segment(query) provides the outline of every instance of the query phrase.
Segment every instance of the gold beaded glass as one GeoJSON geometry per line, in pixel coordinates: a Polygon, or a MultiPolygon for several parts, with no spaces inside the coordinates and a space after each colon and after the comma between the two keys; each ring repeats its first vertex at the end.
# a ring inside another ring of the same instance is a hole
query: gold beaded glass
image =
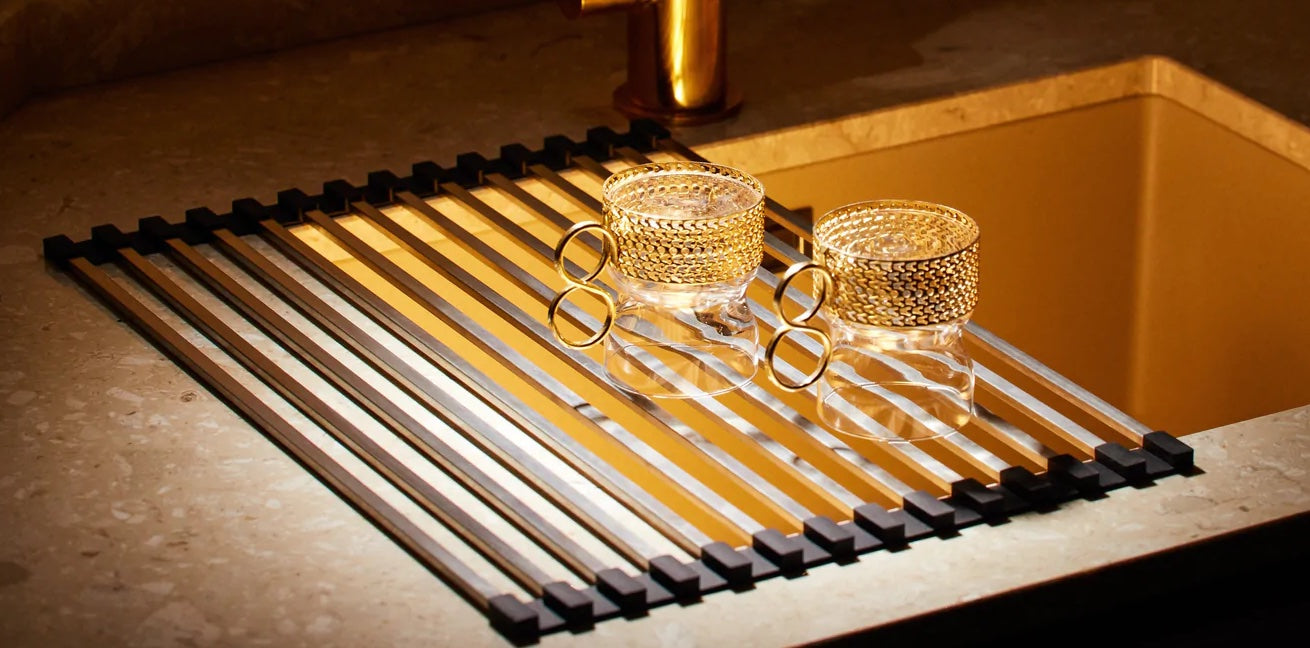
{"type": "Polygon", "coordinates": [[[824,423],[841,433],[887,441],[914,441],[950,435],[969,422],[973,412],[973,365],[962,344],[963,329],[977,303],[979,230],[972,218],[950,207],[920,201],[880,200],[852,204],[824,214],[814,226],[814,261],[795,264],[788,270],[774,295],[774,307],[782,322],[764,355],[773,381],[785,389],[800,390],[818,382],[818,416],[824,423]],[[824,346],[818,369],[802,381],[788,381],[776,370],[774,357],[778,345],[791,331],[802,331],[817,337],[824,346]],[[799,275],[814,274],[814,303],[797,317],[787,318],[781,310],[786,289],[799,275]],[[820,312],[828,325],[827,332],[811,326],[809,321],[820,312]]]}
{"type": "Polygon", "coordinates": [[[548,321],[558,341],[572,348],[586,348],[605,341],[604,367],[608,378],[619,388],[651,397],[682,398],[716,394],[732,390],[755,376],[758,341],[755,319],[744,297],[763,256],[764,191],[758,180],[732,167],[698,162],[670,162],[634,166],[610,176],[603,185],[603,223],[578,223],[565,234],[556,249],[556,267],[566,286],[548,310],[548,321]],[[556,323],[557,311],[574,291],[585,291],[605,301],[608,315],[599,330],[588,340],[573,342],[561,334],[556,323]],[[564,265],[564,253],[573,239],[587,231],[596,234],[604,243],[601,263],[584,277],[570,276],[564,265]],[[607,263],[615,298],[596,282],[607,263]]]}

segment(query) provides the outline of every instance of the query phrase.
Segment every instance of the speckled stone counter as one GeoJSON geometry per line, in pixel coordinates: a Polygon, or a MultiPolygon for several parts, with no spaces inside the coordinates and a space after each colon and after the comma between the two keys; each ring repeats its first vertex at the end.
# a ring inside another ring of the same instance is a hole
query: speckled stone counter
{"type": "MultiPolygon", "coordinates": [[[[87,382],[80,400],[59,389],[61,417],[22,434],[29,452],[8,454],[1,512],[13,525],[0,566],[0,633],[20,645],[504,645],[480,614],[271,445],[184,380],[167,378],[171,365],[149,351],[123,357],[99,368],[138,388],[87,382]],[[51,455],[66,457],[56,475],[44,466],[51,455]]],[[[1310,509],[1307,468],[1310,451],[1310,407],[1188,437],[1206,474],[1165,480],[1147,489],[1115,492],[1105,501],[1071,503],[1056,514],[1025,516],[1003,526],[969,528],[962,539],[920,541],[908,552],[869,554],[853,565],[816,567],[805,578],[766,580],[749,593],[716,595],[699,605],[660,608],[641,620],[605,622],[589,633],[549,635],[542,644],[687,646],[698,645],[792,645],[870,627],[1170,549],[1310,509]],[[724,618],[753,619],[750,624],[722,623],[724,618]]],[[[107,343],[133,343],[129,333],[106,335],[107,343]]]]}
{"type": "MultiPolygon", "coordinates": [[[[246,194],[268,201],[276,190],[342,176],[360,182],[365,172],[523,140],[621,121],[607,108],[609,89],[621,79],[622,24],[606,17],[585,25],[553,21],[555,8],[545,6],[127,82],[34,101],[0,124],[0,505],[0,644],[22,646],[141,645],[502,645],[483,617],[176,366],[38,257],[40,238],[108,222],[128,228],[152,212],[174,217],[195,204],[221,205],[246,194]]],[[[1205,472],[995,527],[970,528],[959,541],[927,540],[907,552],[871,554],[853,566],[818,568],[802,579],[765,581],[749,594],[715,596],[700,605],[662,608],[637,621],[605,623],[586,635],[550,635],[542,644],[789,645],[878,625],[1303,513],[1310,507],[1310,408],[1302,408],[1188,437],[1205,472]],[[1018,540],[1026,546],[1022,555],[1004,550],[1018,540]]],[[[707,142],[1087,64],[1108,51],[1021,66],[979,42],[953,36],[970,23],[982,33],[1002,19],[993,10],[984,10],[896,48],[927,58],[898,70],[844,69],[841,76],[769,91],[760,67],[741,74],[755,99],[738,120],[683,133],[685,141],[707,142]]],[[[811,34],[780,49],[811,50],[824,38],[859,41],[858,25],[841,27],[840,15],[814,15],[811,34]]],[[[1293,114],[1302,109],[1280,79],[1247,79],[1264,99],[1293,114]]],[[[782,11],[737,36],[755,52],[794,16],[782,11]]],[[[779,63],[780,78],[796,78],[803,66],[779,63]]],[[[1028,50],[1060,51],[1056,42],[1030,40],[1028,50]]],[[[1287,54],[1295,67],[1303,42],[1287,54]]]]}

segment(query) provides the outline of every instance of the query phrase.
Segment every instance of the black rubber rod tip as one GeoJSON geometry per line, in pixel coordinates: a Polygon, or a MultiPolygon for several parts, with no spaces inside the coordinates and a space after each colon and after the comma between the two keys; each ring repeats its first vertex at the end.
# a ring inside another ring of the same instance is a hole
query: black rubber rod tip
{"type": "Polygon", "coordinates": [[[1053,478],[1063,482],[1081,491],[1099,490],[1099,474],[1096,470],[1068,454],[1062,454],[1048,458],[1048,472],[1053,478]]]}
{"type": "Polygon", "coordinates": [[[898,546],[906,543],[906,530],[904,520],[878,504],[869,503],[857,507],[853,510],[855,523],[871,533],[889,546],[898,546]]]}
{"type": "Polygon", "coordinates": [[[803,521],[803,534],[835,557],[841,557],[853,555],[855,547],[855,536],[850,530],[839,525],[828,517],[822,516],[816,516],[803,521]]]}
{"type": "Polygon", "coordinates": [[[581,591],[562,581],[558,581],[543,585],[542,601],[553,611],[560,615],[568,624],[582,624],[592,621],[593,611],[593,600],[581,591]]]}
{"type": "Polygon", "coordinates": [[[1131,482],[1139,482],[1147,479],[1147,464],[1145,458],[1118,443],[1110,442],[1098,446],[1095,450],[1095,459],[1102,464],[1131,482]]]}
{"type": "Polygon", "coordinates": [[[722,541],[705,545],[701,550],[701,561],[734,585],[749,582],[752,574],[752,565],[750,559],[722,541]]]}
{"type": "Polygon", "coordinates": [[[797,571],[804,568],[804,558],[803,547],[792,537],[786,535],[775,529],[768,529],[754,533],[752,537],[752,547],[765,558],[779,567],[782,571],[797,571]]]}
{"type": "Polygon", "coordinates": [[[1013,466],[1000,471],[1000,483],[1013,492],[1028,501],[1040,504],[1046,503],[1055,499],[1057,492],[1055,485],[1049,480],[1039,476],[1022,466],[1013,466]]]}
{"type": "Polygon", "coordinates": [[[988,518],[992,518],[1003,514],[1005,506],[1005,497],[1000,493],[991,490],[974,478],[966,478],[952,483],[952,498],[958,502],[974,510],[988,518]]]}
{"type": "Polygon", "coordinates": [[[647,591],[645,585],[633,577],[616,568],[609,568],[597,572],[597,589],[604,595],[625,611],[631,611],[644,608],[647,601],[647,591]]]}
{"type": "Polygon", "coordinates": [[[1190,446],[1164,431],[1154,431],[1143,436],[1143,447],[1149,452],[1164,460],[1177,470],[1182,471],[1190,469],[1194,466],[1194,451],[1190,446]]]}
{"type": "Polygon", "coordinates": [[[42,243],[43,255],[48,261],[60,267],[66,266],[69,261],[78,255],[78,247],[67,235],[58,235],[45,238],[42,243]]]}
{"type": "Polygon", "coordinates": [[[488,599],[488,615],[493,626],[507,636],[517,639],[534,639],[539,633],[539,624],[537,612],[510,594],[502,594],[488,599]]]}
{"type": "Polygon", "coordinates": [[[653,578],[677,597],[682,598],[694,597],[700,595],[700,577],[695,571],[671,556],[665,555],[652,558],[649,562],[649,571],[653,578]]]}
{"type": "Polygon", "coordinates": [[[915,491],[903,496],[905,510],[927,523],[934,529],[938,531],[948,531],[955,528],[956,511],[953,506],[924,491],[915,491]]]}

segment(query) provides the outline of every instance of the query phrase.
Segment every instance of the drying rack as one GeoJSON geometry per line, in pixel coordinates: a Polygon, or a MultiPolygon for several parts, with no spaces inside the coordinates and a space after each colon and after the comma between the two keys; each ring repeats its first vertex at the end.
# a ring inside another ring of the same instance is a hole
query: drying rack
{"type": "MultiPolygon", "coordinates": [[[[274,205],[236,199],[229,210],[191,209],[180,222],[144,217],[135,233],[101,225],[80,243],[62,235],[45,239],[46,259],[65,270],[481,611],[505,636],[522,643],[561,629],[582,631],[608,618],[639,615],[666,603],[695,601],[715,591],[748,589],[756,581],[935,536],[961,536],[963,527],[1010,517],[1193,469],[1191,448],[1166,433],[1149,429],[975,323],[968,326],[965,340],[976,363],[978,410],[971,423],[954,435],[908,445],[839,437],[816,423],[812,393],[785,393],[760,375],[743,389],[713,398],[656,402],[617,390],[604,380],[597,352],[568,350],[554,343],[544,323],[545,308],[558,289],[551,265],[552,243],[576,221],[598,218],[600,182],[618,169],[653,160],[702,160],[653,121],[634,121],[626,133],[595,127],[580,141],[553,135],[536,151],[519,144],[502,147],[496,160],[464,153],[449,168],[422,161],[403,177],[387,170],[370,173],[362,187],[337,179],[312,196],[295,189],[280,192],[274,205]]],[[[765,267],[747,292],[765,338],[778,324],[767,305],[780,269],[800,259],[811,234],[808,219],[768,200],[765,267]]],[[[819,347],[803,337],[784,344],[782,369],[802,376],[819,347]]],[[[583,303],[564,307],[566,325],[594,331],[598,311],[583,303]]],[[[593,263],[595,244],[570,262],[593,263]]],[[[789,299],[807,306],[808,295],[794,290],[789,299]]],[[[919,414],[919,425],[942,425],[919,414]]]]}

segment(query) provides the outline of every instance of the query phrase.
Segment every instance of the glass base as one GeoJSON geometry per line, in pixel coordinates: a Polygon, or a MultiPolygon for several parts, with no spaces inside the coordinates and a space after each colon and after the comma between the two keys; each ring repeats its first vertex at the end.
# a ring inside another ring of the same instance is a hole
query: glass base
{"type": "Polygon", "coordinates": [[[612,383],[623,390],[652,398],[691,398],[716,395],[738,388],[753,379],[756,369],[755,354],[728,344],[711,344],[700,346],[677,344],[615,344],[606,353],[605,372],[612,383]]]}
{"type": "Polygon", "coordinates": [[[839,388],[821,388],[822,397],[818,405],[819,419],[836,433],[860,438],[893,443],[910,443],[942,438],[955,434],[972,419],[972,400],[969,393],[946,386],[920,383],[847,383],[839,388]]]}

